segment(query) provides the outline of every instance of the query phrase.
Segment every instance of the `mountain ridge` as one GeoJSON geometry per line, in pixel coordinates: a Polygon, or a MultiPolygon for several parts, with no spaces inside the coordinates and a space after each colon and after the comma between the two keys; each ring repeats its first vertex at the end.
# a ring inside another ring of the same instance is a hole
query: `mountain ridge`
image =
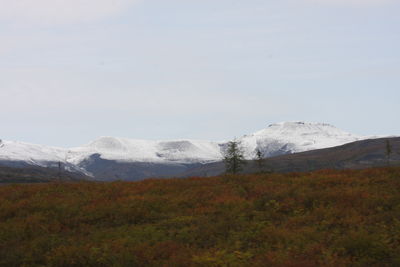
{"type": "MultiPolygon", "coordinates": [[[[221,161],[223,157],[223,152],[227,145],[226,141],[217,142],[213,141],[184,139],[166,140],[145,140],[103,136],[83,146],[68,149],[10,141],[0,141],[0,164],[6,162],[23,162],[34,166],[47,167],[56,167],[60,161],[64,168],[69,171],[78,172],[96,177],[101,176],[105,180],[105,173],[114,174],[114,179],[120,177],[117,169],[123,165],[126,172],[125,179],[131,172],[141,178],[162,174],[162,170],[172,175],[199,165],[221,161]],[[160,170],[154,173],[151,168],[160,170]]],[[[261,150],[265,158],[337,146],[369,138],[369,137],[352,134],[325,123],[312,123],[296,121],[271,124],[267,127],[252,134],[245,135],[237,139],[243,146],[245,158],[249,160],[254,158],[257,150],[261,150]]]]}
{"type": "MultiPolygon", "coordinates": [[[[277,156],[263,159],[261,162],[257,160],[248,160],[243,167],[243,173],[272,172],[280,173],[297,172],[307,172],[325,169],[361,169],[379,167],[396,166],[400,166],[400,137],[387,137],[385,138],[379,138],[362,140],[333,147],[306,151],[302,152],[277,156]],[[387,147],[388,141],[392,151],[391,155],[387,155],[387,147]]],[[[225,172],[225,167],[223,162],[216,162],[205,164],[189,170],[178,176],[181,177],[191,177],[200,176],[205,177],[221,175],[225,172]]]]}

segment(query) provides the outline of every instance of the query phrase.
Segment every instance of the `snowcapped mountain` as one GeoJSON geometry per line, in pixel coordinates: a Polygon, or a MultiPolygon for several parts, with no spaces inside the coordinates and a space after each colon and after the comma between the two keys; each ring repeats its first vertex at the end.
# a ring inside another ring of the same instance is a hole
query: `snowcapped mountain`
{"type": "MultiPolygon", "coordinates": [[[[69,150],[66,157],[68,162],[78,164],[83,160],[93,154],[99,154],[102,159],[129,162],[149,162],[164,163],[168,162],[183,163],[204,163],[222,160],[221,149],[227,142],[218,142],[191,140],[159,141],[139,140],[109,137],[102,137],[87,145],[69,150]]],[[[331,125],[322,123],[284,122],[283,123],[273,124],[264,129],[253,134],[244,136],[239,139],[245,152],[246,158],[251,159],[255,156],[256,149],[260,149],[266,157],[299,152],[336,146],[364,139],[365,137],[354,135],[339,129],[331,125]]]]}
{"type": "Polygon", "coordinates": [[[3,165],[13,167],[17,167],[34,166],[50,168],[58,168],[60,162],[62,166],[66,171],[82,173],[86,175],[90,174],[85,171],[74,164],[67,161],[68,150],[63,148],[54,147],[27,143],[14,141],[8,141],[0,140],[0,165],[3,165]]]}
{"type": "MultiPolygon", "coordinates": [[[[141,170],[140,175],[145,176],[158,175],[168,168],[173,168],[177,172],[195,165],[219,161],[223,158],[222,152],[228,142],[218,142],[190,140],[155,141],[108,137],[102,137],[84,146],[68,149],[44,146],[11,141],[0,141],[0,164],[7,165],[25,164],[46,167],[56,167],[60,161],[66,170],[78,172],[91,173],[96,176],[101,172],[118,173],[118,166],[124,165],[126,176],[134,171],[141,170]],[[163,166],[156,174],[150,170],[156,166],[163,166]],[[106,171],[104,166],[108,166],[106,171]]],[[[322,123],[288,122],[284,122],[270,125],[266,128],[250,135],[246,135],[238,139],[241,143],[247,159],[254,159],[257,149],[263,152],[264,157],[269,157],[337,146],[368,138],[343,131],[331,125],[322,123]]]]}
{"type": "Polygon", "coordinates": [[[256,150],[259,149],[264,155],[264,157],[268,157],[301,152],[312,150],[337,146],[369,138],[352,134],[339,129],[329,124],[323,123],[288,122],[287,122],[281,122],[283,123],[271,124],[266,128],[250,135],[247,135],[239,139],[242,143],[246,158],[251,159],[255,157],[256,150]]]}
{"type": "Polygon", "coordinates": [[[219,160],[221,156],[220,148],[218,143],[207,141],[190,140],[160,141],[138,140],[131,139],[108,137],[102,137],[86,145],[81,147],[70,149],[67,156],[67,161],[76,164],[78,164],[90,156],[98,153],[102,159],[126,162],[141,162],[164,163],[172,162],[175,163],[205,163],[219,160]]]}
{"type": "Polygon", "coordinates": [[[27,163],[33,165],[44,167],[49,167],[49,162],[65,162],[66,150],[61,148],[45,146],[13,141],[4,141],[0,140],[0,160],[5,161],[19,161],[27,163]]]}

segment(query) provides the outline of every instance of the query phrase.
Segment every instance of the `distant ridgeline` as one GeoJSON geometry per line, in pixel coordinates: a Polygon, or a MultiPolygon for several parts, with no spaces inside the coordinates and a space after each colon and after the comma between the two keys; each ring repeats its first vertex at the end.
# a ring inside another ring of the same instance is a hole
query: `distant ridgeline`
{"type": "MultiPolygon", "coordinates": [[[[156,177],[160,178],[217,175],[224,172],[224,167],[222,163],[223,154],[227,147],[227,142],[219,142],[191,140],[154,141],[107,137],[102,137],[84,146],[68,149],[10,141],[0,141],[0,165],[11,167],[27,167],[56,168],[61,165],[61,172],[78,174],[82,176],[90,176],[97,180],[106,181],[120,180],[133,181],[156,177]]],[[[249,161],[243,172],[257,172],[268,171],[283,172],[315,170],[325,168],[362,168],[374,166],[382,166],[388,162],[392,164],[398,164],[398,138],[389,139],[393,150],[390,159],[386,159],[385,150],[387,139],[378,139],[374,136],[359,136],[341,130],[331,125],[323,123],[285,122],[271,125],[264,129],[237,139],[241,145],[245,159],[249,161]],[[265,159],[262,167],[251,161],[259,156],[265,159]],[[336,148],[349,143],[354,143],[348,151],[347,146],[336,148]],[[309,153],[301,152],[314,151],[309,153]],[[320,151],[319,149],[329,149],[320,151]]]]}

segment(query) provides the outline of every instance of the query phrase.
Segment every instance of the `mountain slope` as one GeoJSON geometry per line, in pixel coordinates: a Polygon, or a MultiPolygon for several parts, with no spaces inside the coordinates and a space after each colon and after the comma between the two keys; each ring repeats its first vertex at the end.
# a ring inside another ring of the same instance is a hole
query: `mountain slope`
{"type": "Polygon", "coordinates": [[[256,149],[261,149],[259,150],[264,153],[264,157],[268,157],[301,152],[318,149],[332,147],[368,138],[349,133],[341,130],[331,125],[323,123],[288,122],[281,122],[283,123],[271,124],[265,129],[259,131],[253,134],[244,136],[238,140],[242,142],[246,158],[250,159],[254,158],[256,149]]]}
{"type": "MultiPolygon", "coordinates": [[[[33,166],[48,167],[56,167],[61,163],[64,170],[91,175],[102,180],[137,180],[150,177],[169,177],[178,175],[205,164],[221,161],[223,157],[223,152],[228,142],[220,142],[188,140],[156,141],[109,137],[102,137],[84,146],[68,149],[43,146],[18,142],[6,141],[0,142],[0,164],[15,167],[33,166]]],[[[245,157],[250,160],[254,158],[257,149],[263,152],[265,158],[336,146],[368,138],[346,132],[325,123],[284,122],[283,123],[273,124],[264,129],[249,135],[245,135],[239,139],[243,146],[245,157]]]]}
{"type": "Polygon", "coordinates": [[[29,166],[14,168],[0,165],[0,184],[17,183],[40,183],[44,182],[67,181],[92,181],[93,179],[89,177],[82,174],[65,171],[59,172],[59,170],[54,168],[42,167],[37,167],[29,166]]]}
{"type": "MultiPolygon", "coordinates": [[[[373,167],[392,166],[400,166],[400,137],[384,138],[363,140],[335,147],[308,151],[299,153],[268,158],[264,160],[261,169],[258,165],[257,161],[248,161],[244,168],[244,173],[253,173],[263,171],[270,171],[283,173],[288,172],[296,172],[313,171],[323,169],[360,169],[373,167]],[[386,155],[386,142],[389,140],[393,151],[389,162],[386,155]]],[[[214,163],[206,164],[190,170],[181,175],[181,177],[200,176],[211,176],[218,175],[224,172],[225,168],[223,162],[216,162],[214,163]]]]}
{"type": "MultiPolygon", "coordinates": [[[[93,155],[99,154],[102,159],[123,162],[172,163],[188,164],[197,163],[204,163],[218,161],[223,157],[221,151],[227,142],[218,142],[191,140],[155,141],[108,137],[102,137],[87,145],[69,150],[66,157],[68,162],[78,164],[93,155]]],[[[354,135],[338,129],[328,124],[318,123],[290,122],[273,124],[262,130],[250,135],[246,135],[238,139],[242,144],[247,158],[250,159],[254,157],[256,149],[259,149],[265,153],[265,157],[294,153],[323,148],[336,146],[355,141],[365,139],[365,137],[354,135]]]]}
{"type": "Polygon", "coordinates": [[[99,154],[102,159],[126,162],[177,163],[203,163],[220,160],[221,156],[219,144],[215,142],[206,141],[190,140],[160,141],[138,140],[124,138],[102,137],[89,144],[81,147],[70,149],[67,155],[67,161],[74,164],[78,164],[92,155],[99,154]]]}
{"type": "Polygon", "coordinates": [[[60,165],[64,171],[76,173],[80,173],[84,175],[91,175],[81,168],[80,168],[75,164],[68,161],[67,159],[68,149],[61,148],[42,145],[32,144],[21,142],[0,140],[0,165],[11,167],[27,167],[31,166],[49,168],[59,168],[60,165]]]}
{"type": "Polygon", "coordinates": [[[30,144],[22,142],[10,141],[4,141],[0,140],[0,160],[5,161],[19,161],[23,162],[27,164],[39,166],[44,167],[52,167],[48,165],[51,162],[65,162],[65,157],[68,150],[65,149],[54,147],[40,145],[30,144]]]}

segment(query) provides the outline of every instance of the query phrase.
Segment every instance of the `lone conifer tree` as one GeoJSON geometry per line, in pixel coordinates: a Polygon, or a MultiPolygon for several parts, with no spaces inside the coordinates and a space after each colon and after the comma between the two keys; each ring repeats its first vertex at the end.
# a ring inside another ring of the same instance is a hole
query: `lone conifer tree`
{"type": "Polygon", "coordinates": [[[258,167],[260,172],[262,172],[264,168],[263,168],[264,163],[264,159],[262,151],[258,148],[256,150],[256,159],[258,167]]]}
{"type": "Polygon", "coordinates": [[[243,153],[241,146],[241,143],[237,140],[235,138],[235,140],[228,142],[227,148],[224,153],[224,160],[226,171],[226,173],[230,173],[235,174],[239,172],[243,169],[243,165],[245,164],[245,161],[243,153]]]}
{"type": "Polygon", "coordinates": [[[60,160],[58,163],[58,177],[61,181],[62,168],[62,164],[60,160]]]}
{"type": "Polygon", "coordinates": [[[389,140],[386,140],[386,150],[387,164],[390,165],[390,157],[392,153],[392,148],[391,144],[389,140]]]}

